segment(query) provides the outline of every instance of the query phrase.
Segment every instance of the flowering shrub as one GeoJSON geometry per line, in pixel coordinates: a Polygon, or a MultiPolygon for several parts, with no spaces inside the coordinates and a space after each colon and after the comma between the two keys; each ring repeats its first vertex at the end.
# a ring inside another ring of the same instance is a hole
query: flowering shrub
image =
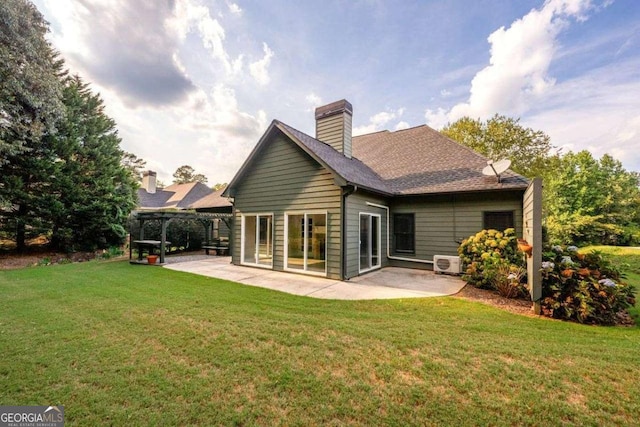
{"type": "Polygon", "coordinates": [[[464,269],[463,280],[480,288],[491,289],[496,289],[496,282],[502,274],[499,269],[513,265],[517,267],[525,266],[523,255],[517,251],[517,241],[514,228],[510,228],[502,232],[495,230],[483,230],[463,241],[458,250],[464,269]]]}
{"type": "Polygon", "coordinates": [[[580,254],[577,247],[573,246],[564,247],[556,245],[543,253],[542,272],[543,284],[543,294],[541,305],[546,314],[556,318],[594,324],[616,324],[617,314],[636,304],[633,287],[623,282],[621,273],[598,250],[587,254],[580,254]]]}
{"type": "Polygon", "coordinates": [[[509,263],[504,262],[496,268],[496,272],[493,276],[493,283],[494,287],[500,295],[506,298],[514,298],[524,296],[528,293],[526,285],[526,268],[507,264],[509,263]]]}

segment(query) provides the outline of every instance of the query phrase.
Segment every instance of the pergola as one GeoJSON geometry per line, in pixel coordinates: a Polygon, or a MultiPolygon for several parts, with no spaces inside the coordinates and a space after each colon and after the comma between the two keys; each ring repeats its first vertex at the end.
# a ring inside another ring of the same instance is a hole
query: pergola
{"type": "Polygon", "coordinates": [[[214,219],[220,219],[232,230],[231,222],[233,217],[232,213],[210,213],[191,211],[138,211],[133,214],[133,218],[138,221],[140,226],[139,239],[134,241],[130,242],[130,262],[132,258],[132,248],[134,244],[138,245],[138,250],[140,250],[142,245],[151,246],[151,245],[159,247],[160,251],[159,257],[160,259],[160,264],[164,264],[167,244],[166,234],[168,225],[175,220],[196,220],[202,224],[205,230],[206,241],[205,245],[209,244],[209,238],[212,225],[214,219]],[[161,225],[161,237],[159,241],[153,241],[145,240],[144,231],[144,224],[149,221],[160,221],[161,225]]]}

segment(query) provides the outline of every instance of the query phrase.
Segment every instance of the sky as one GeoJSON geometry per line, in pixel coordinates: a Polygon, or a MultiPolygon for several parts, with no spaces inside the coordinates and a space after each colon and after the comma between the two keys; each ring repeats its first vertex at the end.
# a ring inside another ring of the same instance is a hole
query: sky
{"type": "Polygon", "coordinates": [[[176,169],[186,164],[208,177],[208,184],[229,182],[274,118],[315,136],[314,108],[345,98],[353,105],[354,134],[400,129],[427,124],[438,129],[464,116],[485,120],[496,114],[519,118],[522,125],[546,132],[560,152],[590,150],[597,158],[607,153],[619,160],[627,170],[640,171],[640,3],[636,0],[402,0],[308,0],[37,0],[33,2],[50,24],[50,41],[64,58],[71,72],[79,74],[104,100],[106,113],[116,121],[122,149],[138,156],[168,186],[176,169]]]}

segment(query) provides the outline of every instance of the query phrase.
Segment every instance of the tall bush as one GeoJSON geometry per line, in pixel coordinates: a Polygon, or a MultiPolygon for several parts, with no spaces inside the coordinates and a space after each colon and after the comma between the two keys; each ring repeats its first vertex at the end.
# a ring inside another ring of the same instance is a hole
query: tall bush
{"type": "Polygon", "coordinates": [[[516,235],[513,227],[502,231],[492,229],[483,230],[463,241],[458,250],[464,269],[463,279],[469,283],[480,288],[489,289],[495,289],[496,276],[505,265],[510,266],[522,267],[525,265],[523,254],[518,252],[516,235]]]}
{"type": "Polygon", "coordinates": [[[543,280],[543,296],[541,305],[545,314],[555,318],[576,321],[582,323],[611,325],[617,322],[619,314],[635,304],[634,288],[623,281],[623,277],[619,270],[599,251],[595,251],[585,254],[579,253],[577,247],[573,246],[564,247],[557,245],[543,252],[542,274],[543,280]]]}

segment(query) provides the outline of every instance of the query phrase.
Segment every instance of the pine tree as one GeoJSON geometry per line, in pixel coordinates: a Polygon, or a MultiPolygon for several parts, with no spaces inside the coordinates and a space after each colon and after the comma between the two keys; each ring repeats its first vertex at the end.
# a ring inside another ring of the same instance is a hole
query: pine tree
{"type": "Polygon", "coordinates": [[[57,73],[59,62],[56,53],[45,38],[48,28],[46,21],[32,3],[26,0],[3,0],[0,4],[0,168],[9,161],[11,157],[32,149],[42,135],[52,131],[57,120],[62,112],[62,105],[60,101],[61,89],[57,73]]]}
{"type": "Polygon", "coordinates": [[[126,224],[128,216],[136,204],[136,182],[129,169],[122,164],[124,153],[120,148],[120,139],[117,134],[115,122],[104,113],[104,105],[99,96],[92,93],[86,84],[77,75],[66,80],[64,91],[65,117],[57,135],[53,137],[53,144],[59,156],[56,162],[55,178],[52,183],[54,198],[51,221],[53,225],[52,246],[68,250],[104,248],[121,244],[126,234],[126,224]]]}

